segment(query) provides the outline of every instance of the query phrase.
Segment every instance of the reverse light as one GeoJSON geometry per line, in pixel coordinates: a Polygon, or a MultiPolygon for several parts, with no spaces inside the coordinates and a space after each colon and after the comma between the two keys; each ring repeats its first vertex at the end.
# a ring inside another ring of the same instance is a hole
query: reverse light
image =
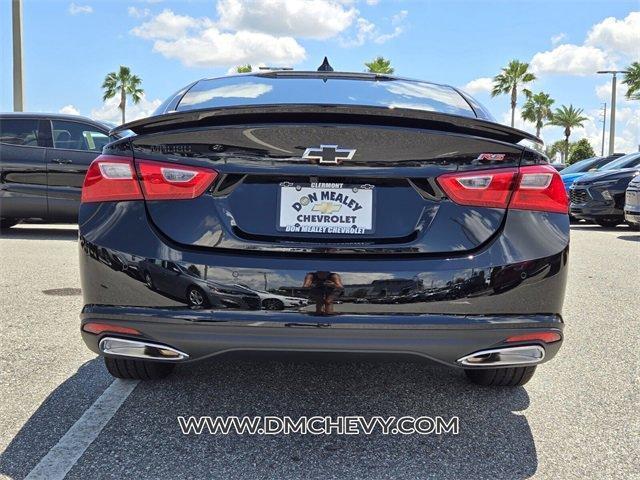
{"type": "Polygon", "coordinates": [[[445,174],[438,177],[437,181],[451,200],[462,205],[530,210],[564,213],[568,213],[568,197],[561,178],[557,171],[549,165],[534,165],[515,168],[445,174]]]}
{"type": "Polygon", "coordinates": [[[188,199],[197,197],[206,191],[216,178],[218,174],[215,170],[169,163],[144,160],[139,160],[135,162],[132,158],[108,155],[99,155],[90,166],[84,180],[81,199],[83,203],[134,200],[155,200],[188,199]]]}
{"type": "Polygon", "coordinates": [[[185,166],[153,161],[141,160],[136,162],[145,199],[150,200],[189,199],[200,196],[214,181],[218,174],[215,170],[197,167],[185,166]]]}

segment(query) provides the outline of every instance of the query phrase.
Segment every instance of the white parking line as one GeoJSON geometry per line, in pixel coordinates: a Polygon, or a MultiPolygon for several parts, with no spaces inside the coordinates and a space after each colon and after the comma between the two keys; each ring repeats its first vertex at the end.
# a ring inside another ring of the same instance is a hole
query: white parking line
{"type": "Polygon", "coordinates": [[[27,476],[26,480],[40,479],[55,480],[62,480],[76,463],[88,447],[97,437],[104,427],[135,388],[140,381],[124,380],[116,379],[71,427],[59,441],[41,460],[27,476]]]}

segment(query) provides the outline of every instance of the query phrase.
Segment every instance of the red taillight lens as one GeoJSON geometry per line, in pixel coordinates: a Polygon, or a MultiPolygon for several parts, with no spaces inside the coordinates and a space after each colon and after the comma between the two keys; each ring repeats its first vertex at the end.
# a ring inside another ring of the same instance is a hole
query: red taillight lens
{"type": "Polygon", "coordinates": [[[486,170],[473,172],[444,174],[436,179],[450,199],[456,203],[463,205],[543,211],[559,213],[568,213],[568,200],[562,180],[556,170],[548,165],[535,165],[518,168],[486,170]]]}
{"type": "Polygon", "coordinates": [[[138,175],[132,158],[107,155],[100,155],[90,166],[84,180],[81,199],[83,203],[112,201],[139,200],[145,199],[150,200],[189,199],[197,197],[203,193],[213,182],[218,174],[215,170],[146,160],[137,161],[138,175]]]}
{"type": "Polygon", "coordinates": [[[558,213],[568,213],[568,198],[561,178],[557,171],[552,167],[548,165],[521,166],[520,170],[518,186],[514,193],[510,203],[509,208],[515,209],[544,211],[558,213]]]}
{"type": "Polygon", "coordinates": [[[545,343],[552,343],[560,340],[563,338],[559,332],[552,331],[554,332],[544,332],[530,333],[518,335],[511,336],[505,339],[506,343],[518,342],[535,341],[541,341],[545,343]]]}
{"type": "Polygon", "coordinates": [[[85,177],[82,190],[81,199],[83,203],[108,201],[137,200],[142,199],[142,193],[136,177],[132,159],[107,155],[99,155],[90,166],[85,177]]]}
{"type": "Polygon", "coordinates": [[[517,168],[478,171],[465,173],[451,173],[440,176],[436,179],[449,198],[456,203],[464,205],[500,208],[506,208],[511,196],[514,180],[517,174],[517,168]]]}
{"type": "Polygon", "coordinates": [[[145,199],[150,200],[189,199],[200,196],[213,182],[219,174],[214,170],[189,166],[185,166],[167,163],[143,160],[136,161],[145,199]]]}
{"type": "Polygon", "coordinates": [[[139,335],[142,333],[134,328],[102,323],[89,322],[82,327],[83,331],[94,334],[98,334],[106,332],[111,333],[115,333],[133,335],[139,335]]]}

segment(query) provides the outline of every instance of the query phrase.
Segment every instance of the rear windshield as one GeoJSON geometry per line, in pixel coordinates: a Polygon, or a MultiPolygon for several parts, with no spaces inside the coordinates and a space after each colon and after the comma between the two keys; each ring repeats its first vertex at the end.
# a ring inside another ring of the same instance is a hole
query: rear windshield
{"type": "Polygon", "coordinates": [[[273,77],[257,75],[235,76],[200,81],[185,94],[177,106],[178,111],[234,106],[298,104],[354,105],[412,109],[472,117],[477,117],[469,104],[456,90],[448,86],[408,80],[362,78],[350,77],[335,77],[321,78],[310,76],[279,76],[273,77]]]}

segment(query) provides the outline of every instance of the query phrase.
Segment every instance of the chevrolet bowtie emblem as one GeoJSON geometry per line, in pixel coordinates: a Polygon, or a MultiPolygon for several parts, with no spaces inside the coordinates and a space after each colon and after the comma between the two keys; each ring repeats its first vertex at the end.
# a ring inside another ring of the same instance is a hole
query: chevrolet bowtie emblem
{"type": "Polygon", "coordinates": [[[342,205],[338,205],[328,202],[324,202],[314,205],[314,206],[312,210],[320,212],[324,214],[331,214],[340,210],[341,206],[342,205]]]}
{"type": "Polygon", "coordinates": [[[351,160],[356,152],[356,149],[352,149],[338,148],[338,145],[320,145],[320,147],[311,147],[306,149],[301,158],[312,160],[317,160],[319,164],[338,164],[345,160],[351,160]]]}

